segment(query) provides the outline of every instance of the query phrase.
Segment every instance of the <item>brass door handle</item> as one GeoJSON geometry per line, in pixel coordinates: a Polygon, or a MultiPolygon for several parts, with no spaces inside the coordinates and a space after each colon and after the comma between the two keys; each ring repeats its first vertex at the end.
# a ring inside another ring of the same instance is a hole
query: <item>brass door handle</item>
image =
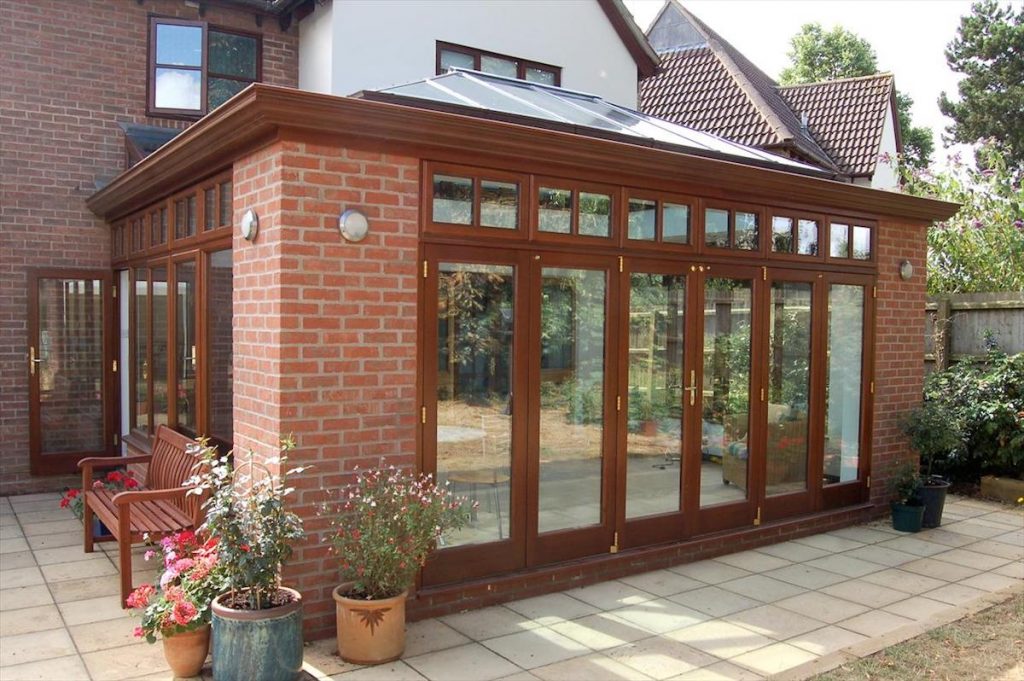
{"type": "Polygon", "coordinates": [[[36,358],[36,351],[34,346],[30,346],[30,356],[29,361],[30,375],[35,375],[36,371],[36,365],[44,361],[40,358],[36,358]]]}
{"type": "Polygon", "coordinates": [[[685,387],[684,390],[689,391],[689,401],[691,406],[695,406],[695,396],[697,389],[695,378],[695,370],[690,370],[690,381],[691,385],[685,387]]]}

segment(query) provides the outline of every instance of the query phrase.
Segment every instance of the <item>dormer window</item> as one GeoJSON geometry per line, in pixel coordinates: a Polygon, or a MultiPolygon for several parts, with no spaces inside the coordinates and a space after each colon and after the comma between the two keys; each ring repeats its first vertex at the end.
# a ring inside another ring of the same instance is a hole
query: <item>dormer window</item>
{"type": "Polygon", "coordinates": [[[514,57],[448,43],[437,42],[437,55],[436,74],[442,74],[453,68],[469,69],[542,84],[560,86],[560,68],[514,57]]]}
{"type": "Polygon", "coordinates": [[[251,83],[260,79],[260,38],[255,35],[225,30],[200,22],[161,18],[152,18],[150,30],[150,44],[148,108],[151,115],[200,116],[212,110],[251,83]]]}

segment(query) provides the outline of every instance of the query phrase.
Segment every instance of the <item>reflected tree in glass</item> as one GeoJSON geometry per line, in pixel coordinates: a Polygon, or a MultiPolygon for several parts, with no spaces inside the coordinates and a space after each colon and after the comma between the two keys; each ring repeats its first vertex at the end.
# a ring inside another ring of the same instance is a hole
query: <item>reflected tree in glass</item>
{"type": "Polygon", "coordinates": [[[829,484],[857,480],[859,468],[860,422],[864,310],[864,286],[836,284],[830,287],[828,306],[829,325],[826,388],[825,450],[824,455],[824,483],[829,484]]]}

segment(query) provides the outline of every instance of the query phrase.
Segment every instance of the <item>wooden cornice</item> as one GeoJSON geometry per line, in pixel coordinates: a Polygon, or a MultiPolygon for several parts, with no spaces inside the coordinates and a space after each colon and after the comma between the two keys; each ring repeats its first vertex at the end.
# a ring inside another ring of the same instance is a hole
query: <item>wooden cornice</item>
{"type": "Polygon", "coordinates": [[[388,150],[407,148],[424,157],[442,159],[449,154],[473,154],[523,163],[555,164],[600,173],[656,178],[759,197],[768,202],[783,200],[821,206],[828,209],[925,222],[949,219],[959,208],[958,204],[866,188],[838,182],[588,136],[399,105],[308,92],[255,83],[87,199],[89,209],[111,222],[214,172],[227,168],[238,158],[279,138],[293,135],[355,140],[364,148],[376,145],[388,150]]]}

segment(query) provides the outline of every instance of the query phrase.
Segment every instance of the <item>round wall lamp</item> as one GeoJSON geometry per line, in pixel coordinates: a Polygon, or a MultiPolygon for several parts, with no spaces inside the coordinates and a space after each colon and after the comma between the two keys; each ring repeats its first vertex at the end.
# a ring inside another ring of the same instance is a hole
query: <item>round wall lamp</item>
{"type": "Polygon", "coordinates": [[[241,236],[250,242],[255,240],[259,229],[259,219],[257,214],[254,209],[250,208],[243,215],[239,224],[241,236]]]}
{"type": "Polygon", "coordinates": [[[354,242],[362,241],[366,236],[368,232],[369,226],[368,220],[364,213],[356,209],[347,209],[338,217],[338,226],[342,235],[347,241],[354,242]]]}
{"type": "Polygon", "coordinates": [[[912,263],[908,260],[902,260],[899,265],[899,275],[902,280],[906,281],[910,279],[913,275],[914,269],[912,263]]]}

